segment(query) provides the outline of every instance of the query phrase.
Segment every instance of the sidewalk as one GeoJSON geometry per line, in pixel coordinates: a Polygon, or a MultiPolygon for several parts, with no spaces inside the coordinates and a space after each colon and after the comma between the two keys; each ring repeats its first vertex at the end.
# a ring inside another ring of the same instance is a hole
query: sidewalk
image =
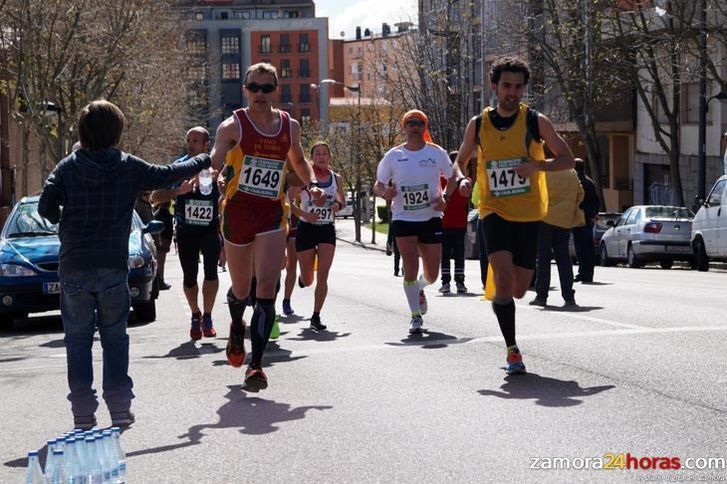
{"type": "Polygon", "coordinates": [[[387,238],[386,234],[376,232],[376,243],[371,245],[372,234],[372,230],[362,225],[361,230],[361,243],[355,241],[355,225],[353,219],[342,219],[338,218],[335,223],[336,227],[336,238],[341,241],[369,250],[376,250],[381,252],[385,252],[386,242],[387,238]]]}

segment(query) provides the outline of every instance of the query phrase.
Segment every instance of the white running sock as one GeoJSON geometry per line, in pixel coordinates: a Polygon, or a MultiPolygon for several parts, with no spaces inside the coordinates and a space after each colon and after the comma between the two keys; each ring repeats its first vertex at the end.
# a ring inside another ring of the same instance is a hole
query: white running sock
{"type": "Polygon", "coordinates": [[[419,304],[419,286],[417,281],[408,281],[404,280],[403,283],[405,295],[411,311],[412,316],[420,315],[419,304]]]}

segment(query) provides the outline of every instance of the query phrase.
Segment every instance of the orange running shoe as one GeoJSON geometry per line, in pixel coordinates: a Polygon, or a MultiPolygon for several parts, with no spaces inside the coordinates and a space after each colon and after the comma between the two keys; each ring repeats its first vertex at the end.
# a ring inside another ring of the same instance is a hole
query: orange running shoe
{"type": "Polygon", "coordinates": [[[267,378],[261,367],[257,366],[250,365],[247,369],[245,373],[245,389],[252,392],[258,392],[259,390],[267,388],[268,385],[267,378]]]}
{"type": "Polygon", "coordinates": [[[226,354],[228,363],[237,369],[243,365],[246,355],[244,345],[245,324],[243,322],[243,329],[242,333],[236,332],[232,324],[230,326],[228,341],[226,348],[226,354]]]}
{"type": "Polygon", "coordinates": [[[217,333],[213,325],[212,319],[210,314],[205,314],[202,319],[202,330],[204,337],[216,337],[217,333]]]}
{"type": "Polygon", "coordinates": [[[522,359],[521,355],[518,348],[515,346],[508,349],[506,371],[507,374],[516,374],[525,373],[526,369],[522,359]]]}
{"type": "Polygon", "coordinates": [[[202,338],[201,321],[201,313],[196,313],[191,316],[190,338],[193,340],[198,340],[202,338]]]}

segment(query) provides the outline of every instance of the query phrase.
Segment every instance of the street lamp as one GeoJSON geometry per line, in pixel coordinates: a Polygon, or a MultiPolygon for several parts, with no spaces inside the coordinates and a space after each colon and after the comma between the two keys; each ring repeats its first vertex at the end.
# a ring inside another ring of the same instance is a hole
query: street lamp
{"type": "Polygon", "coordinates": [[[63,152],[62,125],[62,115],[63,109],[57,104],[51,101],[45,101],[44,104],[45,113],[44,114],[46,117],[54,115],[57,116],[57,157],[56,162],[60,161],[63,156],[63,152]]]}
{"type": "MultiPolygon", "coordinates": [[[[319,86],[336,85],[340,85],[357,94],[357,133],[355,145],[355,183],[354,206],[355,240],[361,243],[361,206],[360,195],[362,186],[361,175],[361,144],[362,138],[361,85],[360,83],[354,86],[350,86],[342,82],[331,79],[324,79],[319,82],[319,86]]],[[[322,90],[320,97],[323,102],[327,102],[327,97],[322,90]]],[[[375,243],[375,225],[372,231],[372,243],[375,243]]],[[[316,88],[315,83],[310,86],[316,88]]],[[[373,218],[375,222],[375,212],[373,218]]]]}

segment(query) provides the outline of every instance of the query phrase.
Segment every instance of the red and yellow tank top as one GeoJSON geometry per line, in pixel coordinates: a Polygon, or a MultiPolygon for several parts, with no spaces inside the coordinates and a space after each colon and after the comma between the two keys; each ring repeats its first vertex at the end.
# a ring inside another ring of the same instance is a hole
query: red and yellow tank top
{"type": "Polygon", "coordinates": [[[262,205],[288,206],[286,200],[285,189],[287,170],[287,155],[291,146],[291,127],[289,114],[283,111],[277,111],[280,117],[280,128],[275,135],[262,134],[249,118],[246,107],[234,111],[240,130],[240,142],[226,154],[224,173],[226,181],[225,201],[246,202],[262,205]]]}
{"type": "Polygon", "coordinates": [[[544,142],[535,140],[528,132],[526,122],[528,106],[521,102],[514,124],[506,130],[500,130],[493,126],[490,117],[491,107],[485,108],[482,117],[482,123],[479,134],[480,144],[478,159],[479,212],[481,219],[494,212],[508,221],[522,222],[539,221],[547,214],[548,199],[546,179],[543,171],[537,171],[528,178],[521,178],[511,169],[525,161],[545,162],[544,142]]]}

